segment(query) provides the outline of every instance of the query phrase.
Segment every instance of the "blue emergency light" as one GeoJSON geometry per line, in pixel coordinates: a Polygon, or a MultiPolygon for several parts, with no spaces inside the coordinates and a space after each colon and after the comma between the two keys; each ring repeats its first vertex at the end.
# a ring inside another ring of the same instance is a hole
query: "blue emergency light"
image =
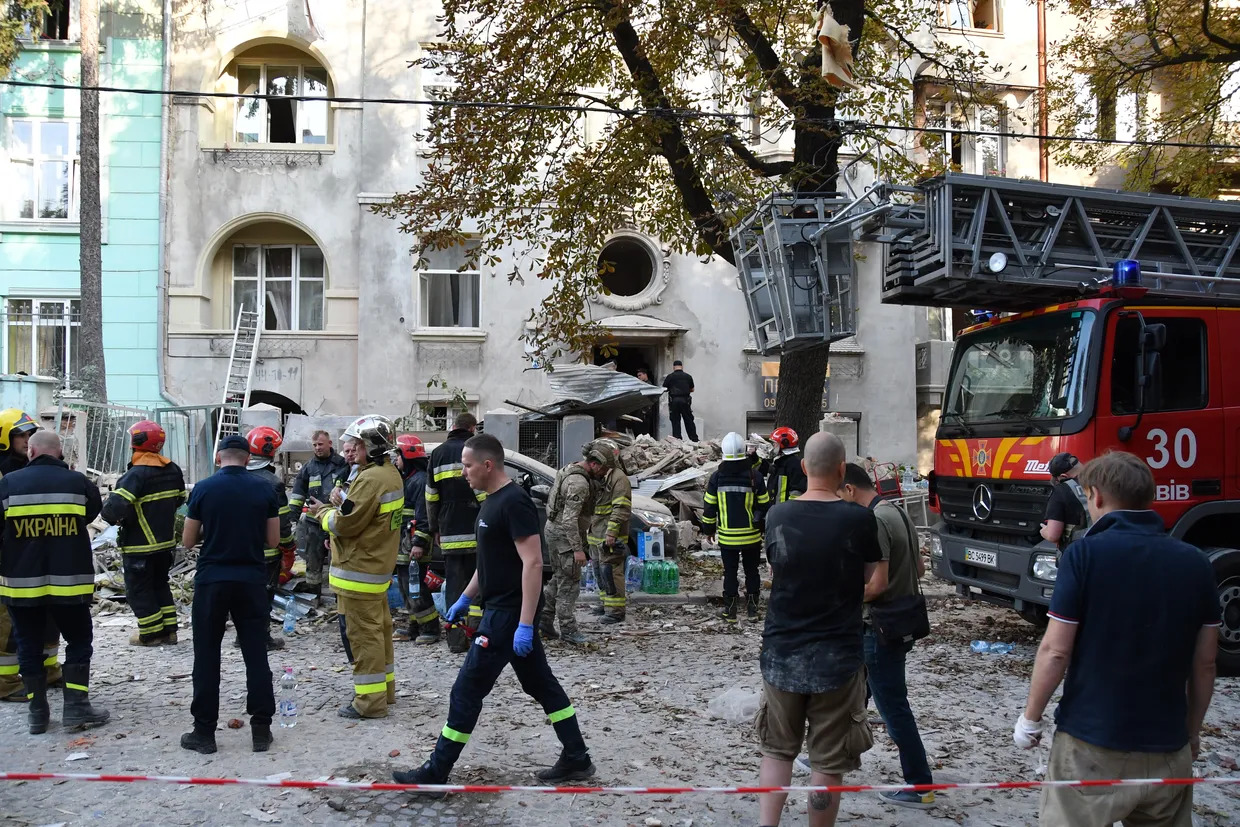
{"type": "Polygon", "coordinates": [[[970,311],[971,315],[973,315],[976,323],[980,324],[992,320],[996,314],[992,311],[975,309],[970,311]]]}
{"type": "Polygon", "coordinates": [[[1122,259],[1114,262],[1112,273],[1112,287],[1140,287],[1142,282],[1140,262],[1132,259],[1122,259]]]}

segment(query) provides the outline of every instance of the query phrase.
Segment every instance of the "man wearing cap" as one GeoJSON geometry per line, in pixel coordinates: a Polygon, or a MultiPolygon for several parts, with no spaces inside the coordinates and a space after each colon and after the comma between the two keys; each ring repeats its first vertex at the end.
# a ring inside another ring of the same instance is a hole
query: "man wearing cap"
{"type": "Polygon", "coordinates": [[[1055,484],[1047,503],[1045,515],[1040,532],[1043,539],[1057,544],[1061,549],[1066,547],[1072,539],[1089,525],[1089,516],[1085,506],[1087,499],[1085,493],[1077,479],[1082,467],[1078,459],[1068,452],[1061,452],[1053,457],[1047,467],[1055,484]]]}
{"type": "Polygon", "coordinates": [[[668,391],[669,403],[669,415],[673,436],[678,439],[682,437],[681,422],[690,441],[697,442],[698,438],[695,422],[692,411],[692,394],[695,389],[692,376],[683,370],[683,363],[676,359],[673,363],[673,372],[667,375],[662,384],[668,391]]]}
{"type": "Polygon", "coordinates": [[[130,639],[130,645],[141,646],[173,645],[177,643],[177,613],[168,578],[173,561],[176,539],[174,535],[177,510],[187,497],[182,471],[173,461],[160,453],[166,438],[164,429],[153,421],[141,420],[129,429],[133,454],[127,471],[119,480],[104,505],[101,516],[108,523],[119,526],[119,542],[123,562],[127,601],[137,618],[138,630],[130,639]]]}
{"type": "Polygon", "coordinates": [[[275,705],[267,645],[270,604],[267,594],[267,567],[264,549],[278,545],[281,523],[276,492],[266,479],[246,471],[251,446],[245,437],[231,434],[220,441],[216,457],[219,471],[195,485],[189,499],[181,543],[189,550],[202,541],[197,563],[192,610],[194,662],[193,670],[192,731],[181,736],[181,747],[204,754],[216,753],[215,732],[219,710],[220,648],[228,618],[233,619],[246,669],[247,695],[246,710],[250,717],[253,751],[266,751],[272,743],[271,723],[275,705]]]}

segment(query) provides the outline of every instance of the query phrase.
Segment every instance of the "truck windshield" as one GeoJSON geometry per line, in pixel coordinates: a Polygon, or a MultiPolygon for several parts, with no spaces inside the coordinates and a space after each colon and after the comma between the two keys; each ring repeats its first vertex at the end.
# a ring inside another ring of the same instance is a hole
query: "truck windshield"
{"type": "Polygon", "coordinates": [[[1063,419],[1081,413],[1087,403],[1085,380],[1088,349],[1095,318],[1092,311],[1080,310],[1041,315],[984,329],[958,339],[952,374],[948,385],[944,418],[945,424],[955,423],[974,424],[1063,419]]]}

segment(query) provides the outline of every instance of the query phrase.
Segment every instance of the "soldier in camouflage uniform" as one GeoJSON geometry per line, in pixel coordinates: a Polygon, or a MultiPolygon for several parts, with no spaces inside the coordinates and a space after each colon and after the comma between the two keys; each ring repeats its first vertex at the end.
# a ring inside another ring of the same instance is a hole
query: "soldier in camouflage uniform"
{"type": "Polygon", "coordinates": [[[587,540],[596,570],[603,615],[599,622],[606,624],[618,623],[624,620],[626,611],[625,570],[629,555],[628,534],[632,508],[630,483],[620,464],[618,444],[608,439],[598,439],[587,448],[591,456],[606,457],[607,468],[596,489],[595,503],[587,540]]]}
{"type": "Polygon", "coordinates": [[[558,637],[569,643],[580,645],[587,640],[577,629],[575,611],[579,591],[580,569],[587,561],[585,540],[594,508],[596,481],[606,474],[610,466],[603,463],[610,460],[604,452],[594,451],[587,444],[584,459],[560,469],[549,496],[545,535],[550,563],[553,571],[551,579],[544,587],[545,608],[540,624],[540,632],[544,638],[551,639],[558,637]],[[552,619],[558,619],[560,628],[557,635],[552,619]]]}

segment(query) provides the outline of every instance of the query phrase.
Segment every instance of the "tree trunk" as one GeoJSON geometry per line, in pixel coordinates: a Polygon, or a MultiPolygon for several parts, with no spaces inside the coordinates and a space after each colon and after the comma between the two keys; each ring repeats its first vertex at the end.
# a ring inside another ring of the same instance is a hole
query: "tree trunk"
{"type": "Polygon", "coordinates": [[[106,376],[103,343],[101,235],[102,231],[100,168],[99,94],[95,89],[99,84],[99,0],[78,0],[81,54],[80,185],[80,293],[81,318],[75,345],[79,350],[81,374],[71,378],[71,385],[88,400],[102,402],[106,400],[106,376]]]}
{"type": "MultiPolygon", "coordinates": [[[[821,63],[810,56],[801,63],[797,86],[802,96],[803,115],[796,127],[794,162],[803,171],[795,182],[795,192],[802,193],[832,191],[839,170],[838,155],[841,139],[835,120],[834,92],[821,77],[821,63]]],[[[776,425],[794,428],[803,443],[819,429],[822,418],[822,400],[829,362],[830,344],[825,344],[781,355],[779,384],[776,402],[776,425]]],[[[834,18],[849,29],[854,51],[859,41],[864,20],[864,0],[833,0],[830,4],[834,18]]]]}

